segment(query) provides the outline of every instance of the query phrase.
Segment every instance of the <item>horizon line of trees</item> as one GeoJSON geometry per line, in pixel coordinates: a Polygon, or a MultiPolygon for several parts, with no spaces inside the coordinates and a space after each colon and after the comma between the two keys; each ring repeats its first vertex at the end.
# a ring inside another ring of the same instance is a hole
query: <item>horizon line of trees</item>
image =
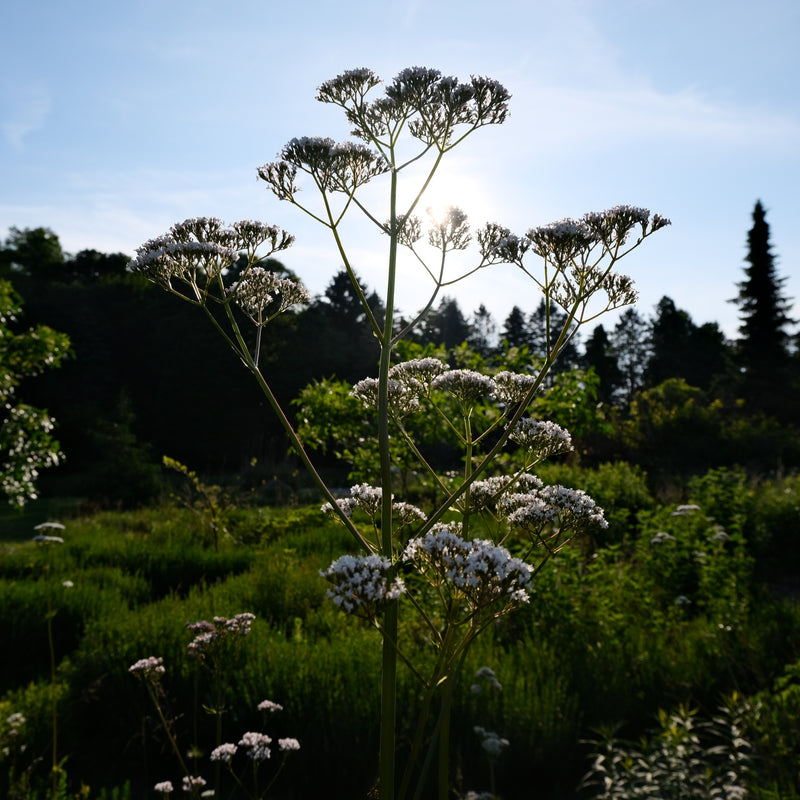
{"type": "MultiPolygon", "coordinates": [[[[273,465],[286,460],[286,441],[250,381],[205,321],[127,270],[128,255],[87,250],[69,256],[51,229],[12,229],[0,248],[0,279],[10,280],[24,300],[25,325],[45,324],[68,335],[75,355],[59,370],[23,382],[21,391],[28,402],[47,408],[59,422],[58,434],[68,461],[57,472],[74,480],[77,491],[130,503],[154,490],[159,456],[167,454],[202,471],[235,471],[255,458],[273,465]]],[[[607,405],[619,431],[635,416],[644,426],[664,425],[664,417],[695,416],[683,426],[698,425],[697,414],[716,415],[720,426],[735,420],[776,449],[775,436],[762,428],[766,419],[782,430],[784,443],[793,441],[800,424],[797,398],[800,387],[800,333],[793,333],[789,299],[784,296],[785,279],[777,274],[764,207],[759,200],[754,207],[743,279],[736,284],[740,323],[738,338],[730,342],[715,321],[698,325],[665,294],[649,316],[629,307],[610,329],[598,324],[582,343],[572,338],[557,364],[556,376],[568,370],[592,370],[597,376],[595,401],[607,405]]],[[[333,276],[325,292],[294,313],[281,316],[270,324],[262,348],[262,362],[281,401],[288,405],[310,381],[334,378],[352,383],[374,372],[378,350],[364,323],[363,311],[343,270],[333,276]]],[[[499,362],[513,350],[533,360],[545,353],[544,301],[532,310],[514,306],[499,326],[484,305],[466,315],[453,297],[443,297],[416,332],[415,343],[455,353],[465,345],[488,364],[499,362]]],[[[607,442],[585,448],[587,457],[629,457],[637,452],[607,442]]],[[[776,458],[790,467],[797,454],[785,445],[776,458]]],[[[374,311],[380,316],[383,304],[377,292],[367,292],[374,311]]],[[[657,440],[638,431],[642,453],[657,440]]],[[[562,312],[553,306],[549,313],[555,330],[562,312]]],[[[286,271],[281,263],[270,259],[269,269],[286,271]]],[[[770,450],[765,464],[776,459],[770,450]]]]}

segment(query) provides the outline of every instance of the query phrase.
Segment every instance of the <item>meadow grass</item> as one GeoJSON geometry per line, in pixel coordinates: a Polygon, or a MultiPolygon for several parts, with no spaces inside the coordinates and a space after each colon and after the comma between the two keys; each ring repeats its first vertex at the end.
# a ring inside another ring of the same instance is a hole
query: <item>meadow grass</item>
{"type": "MultiPolygon", "coordinates": [[[[186,623],[248,611],[256,615],[251,635],[224,664],[222,733],[227,740],[262,723],[256,704],[268,698],[284,705],[279,727],[303,743],[274,787],[276,798],[364,797],[374,778],[371,754],[377,751],[380,645],[365,623],[340,615],[329,601],[319,571],[350,546],[347,532],[319,512],[319,507],[237,508],[225,524],[229,532],[216,553],[201,537],[201,525],[190,511],[169,506],[132,512],[109,512],[65,521],[64,544],[49,552],[25,540],[7,541],[0,567],[0,617],[11,654],[0,667],[3,719],[16,712],[25,714],[26,762],[43,781],[50,739],[50,687],[45,616],[52,609],[60,738],[73,791],[86,784],[95,798],[131,783],[131,798],[145,798],[155,782],[175,773],[164,734],[141,686],[127,671],[132,662],[151,655],[165,659],[165,706],[177,737],[207,755],[214,745],[216,722],[203,709],[216,687],[188,654],[186,623]]],[[[498,623],[471,651],[457,692],[453,718],[454,782],[464,788],[485,785],[490,766],[473,729],[477,724],[510,742],[493,767],[501,797],[574,797],[588,762],[587,740],[601,726],[616,725],[631,740],[651,728],[658,710],[686,704],[712,713],[726,694],[767,692],[786,665],[800,658],[800,614],[794,601],[777,595],[754,578],[745,518],[727,519],[729,538],[718,537],[717,517],[700,510],[675,515],[675,507],[659,507],[636,485],[625,491],[622,467],[591,476],[622,528],[605,547],[570,546],[539,573],[530,605],[498,623]],[[486,665],[495,671],[503,691],[472,692],[472,674],[486,665]]],[[[422,692],[408,669],[399,670],[399,759],[408,747],[422,692]]],[[[405,637],[424,636],[401,617],[405,637]]],[[[785,514],[786,499],[767,490],[785,514]]]]}

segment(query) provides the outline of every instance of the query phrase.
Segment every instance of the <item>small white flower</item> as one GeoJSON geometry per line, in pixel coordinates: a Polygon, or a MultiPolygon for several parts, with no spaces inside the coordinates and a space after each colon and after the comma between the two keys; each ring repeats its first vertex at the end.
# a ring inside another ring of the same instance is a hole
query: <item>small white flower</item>
{"type": "Polygon", "coordinates": [[[257,706],[258,710],[270,712],[275,712],[283,710],[283,706],[279,704],[267,699],[260,702],[257,706]]]}
{"type": "Polygon", "coordinates": [[[201,789],[207,784],[206,780],[199,776],[184,776],[182,783],[184,792],[189,793],[201,789]]]}
{"type": "Polygon", "coordinates": [[[281,751],[296,751],[300,749],[300,745],[298,740],[294,738],[282,738],[278,740],[278,744],[281,751]]]}
{"type": "Polygon", "coordinates": [[[262,761],[270,758],[271,752],[269,746],[273,740],[267,735],[257,732],[246,732],[238,744],[243,747],[247,748],[247,754],[250,759],[254,761],[262,761]]]}
{"type": "Polygon", "coordinates": [[[154,787],[154,790],[162,794],[171,794],[174,790],[173,785],[170,780],[157,783],[154,787]]]}
{"type": "Polygon", "coordinates": [[[650,540],[651,544],[658,544],[662,543],[666,541],[675,541],[675,537],[666,532],[661,531],[655,534],[650,540]]]}
{"type": "Polygon", "coordinates": [[[74,584],[72,580],[66,580],[62,582],[62,586],[66,588],[73,588],[74,584]]]}
{"type": "Polygon", "coordinates": [[[164,674],[165,670],[162,657],[149,657],[144,659],[139,660],[129,667],[129,672],[133,674],[138,675],[144,679],[157,680],[164,674]]]}
{"type": "Polygon", "coordinates": [[[237,746],[232,743],[225,743],[220,745],[213,750],[210,755],[210,761],[220,761],[229,764],[232,758],[235,754],[237,750],[237,746]]]}

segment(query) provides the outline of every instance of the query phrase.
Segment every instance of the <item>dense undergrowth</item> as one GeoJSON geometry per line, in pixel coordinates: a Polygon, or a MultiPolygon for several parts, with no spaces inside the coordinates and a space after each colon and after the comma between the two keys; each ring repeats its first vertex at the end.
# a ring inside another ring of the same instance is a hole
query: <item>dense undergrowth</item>
{"type": "MultiPolygon", "coordinates": [[[[268,697],[284,707],[270,723],[272,736],[294,735],[303,747],[288,762],[272,792],[277,798],[363,798],[372,786],[380,667],[380,639],[363,624],[336,612],[318,572],[351,546],[345,530],[312,507],[230,507],[221,510],[224,532],[214,549],[201,514],[168,503],[154,509],[64,518],[63,544],[44,546],[14,532],[4,533],[0,563],[0,614],[5,654],[0,664],[0,736],[4,749],[0,788],[2,797],[49,798],[55,700],[62,797],[151,797],[155,782],[180,775],[169,753],[167,737],[130,665],[148,655],[164,658],[164,701],[174,735],[206,757],[215,744],[217,718],[203,710],[214,690],[224,692],[223,741],[264,725],[257,704],[268,697]],[[187,622],[255,613],[251,635],[227,655],[221,674],[210,676],[187,654],[187,622]],[[25,724],[8,723],[13,714],[23,714],[25,724]]],[[[605,508],[610,527],[600,538],[577,542],[539,572],[531,605],[502,621],[470,651],[453,718],[454,774],[462,791],[486,784],[491,767],[502,798],[598,796],[595,789],[577,789],[598,746],[587,743],[606,730],[631,743],[655,726],[659,710],[692,709],[709,718],[732,695],[749,700],[743,737],[752,751],[751,797],[799,798],[800,612],[791,591],[800,549],[800,477],[753,484],[736,471],[716,471],[693,481],[679,503],[666,505],[654,498],[640,469],[618,463],[590,470],[562,465],[541,469],[543,479],[583,486],[605,508]],[[497,732],[510,742],[494,765],[487,760],[474,726],[497,732]],[[492,667],[503,689],[474,691],[472,675],[483,666],[492,667]]],[[[413,677],[402,671],[398,691],[402,717],[414,720],[420,702],[413,677]]],[[[401,726],[399,742],[406,747],[413,732],[401,726]]]]}

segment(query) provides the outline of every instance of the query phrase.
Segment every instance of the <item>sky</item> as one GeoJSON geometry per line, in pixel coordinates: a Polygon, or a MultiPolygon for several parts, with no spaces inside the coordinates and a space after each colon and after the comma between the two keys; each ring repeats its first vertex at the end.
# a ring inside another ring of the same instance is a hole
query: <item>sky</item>
{"type": "MultiPolygon", "coordinates": [[[[11,228],[51,228],[69,254],[85,249],[132,254],[140,244],[190,216],[264,220],[292,232],[298,240],[280,259],[317,295],[343,265],[326,230],[296,208],[275,198],[255,172],[295,136],[349,136],[341,109],[314,100],[319,84],[351,68],[368,67],[388,81],[406,66],[427,66],[465,80],[475,73],[499,80],[512,94],[508,122],[480,129],[449,155],[425,202],[461,206],[476,227],[493,220],[520,234],[535,226],[624,203],[646,207],[673,220],[619,265],[639,288],[638,311],[647,316],[666,294],[698,324],[717,322],[729,337],[736,337],[739,310],[731,301],[744,274],[747,234],[757,199],[765,206],[777,269],[800,320],[800,7],[797,0],[501,0],[309,0],[296,4],[257,0],[125,0],[2,0],[0,7],[0,239],[11,228]]],[[[467,315],[484,303],[500,326],[513,306],[533,312],[541,298],[531,280],[515,267],[497,265],[447,289],[467,315]]],[[[346,244],[351,262],[371,290],[384,291],[386,239],[354,221],[346,244]]],[[[401,270],[397,305],[408,314],[425,303],[431,287],[420,270],[408,265],[401,270]]]]}

